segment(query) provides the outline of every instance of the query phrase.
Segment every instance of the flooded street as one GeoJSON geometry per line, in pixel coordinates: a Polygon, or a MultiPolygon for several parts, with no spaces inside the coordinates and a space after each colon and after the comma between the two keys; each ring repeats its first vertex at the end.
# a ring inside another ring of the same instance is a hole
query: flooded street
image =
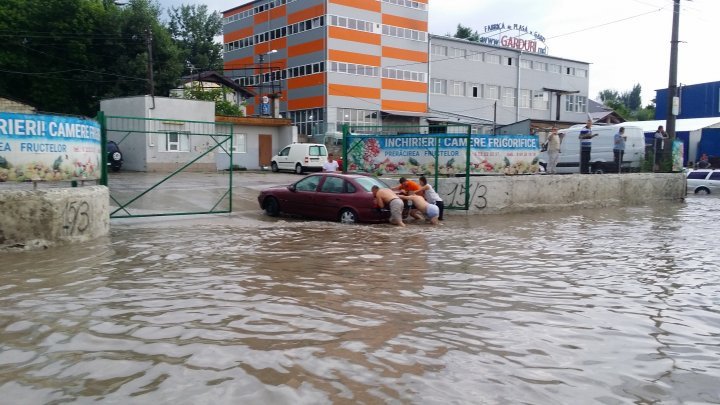
{"type": "Polygon", "coordinates": [[[87,244],[59,247],[37,252],[1,253],[0,306],[0,404],[118,403],[233,404],[410,403],[437,404],[720,403],[720,256],[712,241],[720,238],[720,197],[689,197],[686,204],[504,216],[450,216],[439,229],[416,223],[400,230],[390,226],[354,226],[262,216],[256,209],[242,219],[194,223],[185,219],[114,222],[110,237],[87,244]]]}

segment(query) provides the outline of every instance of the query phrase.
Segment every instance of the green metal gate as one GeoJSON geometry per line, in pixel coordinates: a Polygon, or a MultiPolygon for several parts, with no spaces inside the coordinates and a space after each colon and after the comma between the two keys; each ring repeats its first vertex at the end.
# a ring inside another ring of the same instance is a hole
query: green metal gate
{"type": "MultiPolygon", "coordinates": [[[[433,188],[438,191],[438,177],[465,177],[465,190],[470,190],[470,165],[462,162],[471,162],[472,131],[470,125],[462,124],[448,124],[440,126],[347,126],[343,127],[343,163],[345,171],[371,174],[377,176],[392,175],[420,175],[433,176],[433,188]],[[382,159],[382,153],[388,156],[387,150],[393,150],[396,156],[392,159],[382,159]]],[[[469,210],[471,196],[469,192],[464,192],[464,204],[457,204],[447,207],[448,209],[469,210]]]]}
{"type": "Polygon", "coordinates": [[[110,189],[110,218],[128,218],[232,213],[232,188],[233,166],[232,158],[233,136],[233,124],[209,122],[114,116],[106,116],[101,112],[98,116],[102,132],[102,146],[103,170],[101,182],[110,189]],[[123,166],[119,173],[108,174],[107,141],[113,141],[117,143],[123,156],[123,166]],[[229,171],[217,171],[215,153],[226,153],[229,158],[229,171]]]}

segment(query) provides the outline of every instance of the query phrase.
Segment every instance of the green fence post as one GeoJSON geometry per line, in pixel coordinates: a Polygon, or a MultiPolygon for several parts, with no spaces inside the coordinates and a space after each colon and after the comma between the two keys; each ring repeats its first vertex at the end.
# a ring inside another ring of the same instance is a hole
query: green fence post
{"type": "Polygon", "coordinates": [[[349,163],[348,160],[348,149],[349,135],[350,133],[348,124],[344,124],[342,129],[343,131],[342,147],[342,151],[343,167],[341,168],[343,173],[347,173],[347,168],[349,163]]]}
{"type": "Polygon", "coordinates": [[[105,115],[103,111],[99,111],[97,117],[97,119],[100,125],[101,129],[101,173],[100,184],[104,186],[108,186],[107,149],[107,124],[105,115]]]}
{"type": "Polygon", "coordinates": [[[470,202],[470,167],[471,151],[472,133],[471,128],[472,127],[468,126],[466,132],[467,132],[466,153],[466,173],[465,180],[466,178],[465,185],[466,189],[465,198],[465,211],[469,210],[470,202]]]}
{"type": "MultiPolygon", "coordinates": [[[[230,135],[229,139],[230,141],[230,145],[228,149],[229,153],[230,170],[229,189],[229,212],[232,213],[232,209],[233,193],[232,195],[233,187],[233,178],[234,174],[233,157],[234,135],[233,130],[233,126],[230,126],[230,135]]],[[[227,143],[227,138],[226,141],[227,143]]]]}

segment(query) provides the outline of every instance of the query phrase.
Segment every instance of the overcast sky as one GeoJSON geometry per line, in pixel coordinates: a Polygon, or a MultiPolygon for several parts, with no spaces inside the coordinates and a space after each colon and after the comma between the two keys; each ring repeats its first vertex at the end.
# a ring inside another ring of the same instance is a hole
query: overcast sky
{"type": "MultiPolygon", "coordinates": [[[[591,63],[590,72],[590,97],[595,99],[599,91],[607,88],[622,91],[630,90],[635,83],[640,83],[643,89],[643,103],[648,104],[655,96],[655,89],[666,88],[668,84],[673,0],[430,0],[430,33],[442,35],[455,32],[458,23],[483,32],[486,25],[496,23],[523,24],[545,36],[550,55],[591,63]]],[[[681,0],[680,41],[678,83],[691,84],[720,80],[720,54],[718,50],[717,19],[720,15],[720,0],[681,0]]],[[[212,10],[223,11],[248,2],[243,0],[159,0],[163,7],[184,4],[206,4],[212,10]]]]}

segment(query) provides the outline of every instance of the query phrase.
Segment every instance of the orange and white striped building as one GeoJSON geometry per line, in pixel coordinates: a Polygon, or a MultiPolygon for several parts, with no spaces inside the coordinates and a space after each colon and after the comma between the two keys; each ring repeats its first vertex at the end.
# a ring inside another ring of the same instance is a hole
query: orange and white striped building
{"type": "Polygon", "coordinates": [[[300,133],[307,135],[338,131],[345,123],[363,125],[416,124],[428,111],[429,49],[428,22],[428,0],[256,0],[224,11],[224,59],[226,75],[238,77],[239,84],[259,89],[257,98],[248,101],[247,115],[261,114],[261,96],[279,92],[280,111],[297,125],[300,133]],[[251,75],[232,72],[256,65],[261,61],[268,68],[251,75]]]}

